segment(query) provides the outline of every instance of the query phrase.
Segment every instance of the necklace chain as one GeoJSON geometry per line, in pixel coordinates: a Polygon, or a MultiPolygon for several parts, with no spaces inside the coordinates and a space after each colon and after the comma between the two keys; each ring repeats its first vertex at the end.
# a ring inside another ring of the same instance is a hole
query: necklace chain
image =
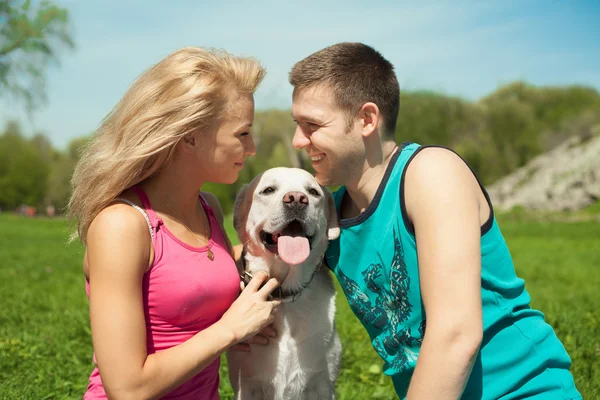
{"type": "MultiPolygon", "coordinates": [[[[153,189],[159,196],[169,209],[175,216],[201,245],[203,242],[199,238],[188,226],[183,219],[179,217],[179,216],[170,205],[166,199],[158,189],[153,189]]],[[[204,229],[206,236],[207,255],[211,262],[214,258],[214,254],[208,246],[210,238],[209,239],[210,233],[207,227],[205,225],[204,229]]]]}

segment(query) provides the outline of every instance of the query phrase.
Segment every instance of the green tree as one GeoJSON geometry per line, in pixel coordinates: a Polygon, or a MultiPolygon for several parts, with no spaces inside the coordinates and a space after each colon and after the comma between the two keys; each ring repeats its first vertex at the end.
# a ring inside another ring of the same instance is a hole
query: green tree
{"type": "Polygon", "coordinates": [[[15,123],[9,123],[4,134],[0,138],[0,209],[13,209],[22,204],[37,206],[43,205],[43,201],[46,194],[49,171],[49,163],[33,142],[25,139],[21,134],[19,126],[15,123]]]}
{"type": "Polygon", "coordinates": [[[81,137],[75,138],[68,143],[67,148],[67,154],[70,159],[76,162],[80,159],[83,149],[87,144],[91,138],[91,136],[85,136],[81,137]]]}
{"type": "Polygon", "coordinates": [[[396,138],[398,142],[411,141],[425,145],[432,144],[452,147],[481,127],[481,114],[475,106],[457,97],[450,97],[427,91],[401,93],[400,105],[401,103],[396,129],[396,138]]]}
{"type": "Polygon", "coordinates": [[[488,184],[522,166],[538,155],[549,150],[569,137],[575,135],[591,136],[600,122],[600,95],[596,89],[579,86],[551,87],[538,87],[521,82],[514,82],[499,88],[475,103],[458,98],[427,91],[405,92],[401,94],[401,106],[397,123],[396,136],[398,143],[408,140],[423,144],[433,144],[447,146],[455,150],[467,161],[484,183],[488,184]]]}
{"type": "Polygon", "coordinates": [[[44,203],[48,205],[53,205],[58,213],[63,213],[68,203],[71,191],[70,182],[74,169],[75,163],[67,154],[57,152],[50,165],[48,177],[48,182],[47,189],[44,200],[44,203]]]}
{"type": "Polygon", "coordinates": [[[89,136],[74,138],[68,143],[66,151],[58,151],[54,150],[50,164],[48,179],[48,188],[45,198],[44,203],[48,205],[53,205],[58,213],[63,213],[68,203],[71,192],[71,178],[76,164],[80,157],[82,149],[89,140],[89,136]]]}
{"type": "Polygon", "coordinates": [[[30,112],[45,102],[45,72],[49,64],[57,61],[60,48],[73,48],[74,44],[69,31],[69,18],[67,9],[58,7],[49,1],[44,0],[33,6],[31,1],[0,0],[0,96],[7,96],[11,95],[24,102],[27,109],[30,112]]]}

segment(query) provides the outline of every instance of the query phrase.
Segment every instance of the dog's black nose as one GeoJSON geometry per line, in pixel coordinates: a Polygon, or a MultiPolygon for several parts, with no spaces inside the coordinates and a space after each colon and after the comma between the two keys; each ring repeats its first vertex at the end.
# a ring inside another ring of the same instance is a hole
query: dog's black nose
{"type": "Polygon", "coordinates": [[[294,192],[289,192],[285,194],[283,198],[283,202],[286,206],[296,210],[302,209],[306,207],[309,203],[308,197],[304,194],[300,192],[292,191],[294,192]]]}

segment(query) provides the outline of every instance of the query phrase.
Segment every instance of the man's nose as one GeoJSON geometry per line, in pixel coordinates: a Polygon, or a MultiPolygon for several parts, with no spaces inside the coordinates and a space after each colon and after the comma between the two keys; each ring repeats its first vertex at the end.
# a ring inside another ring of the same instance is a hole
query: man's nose
{"type": "Polygon", "coordinates": [[[297,126],[296,130],[295,130],[292,142],[293,147],[298,150],[299,150],[307,146],[311,143],[309,138],[305,134],[300,127],[301,126],[297,126]]]}
{"type": "Polygon", "coordinates": [[[291,191],[284,195],[282,200],[285,206],[292,209],[297,210],[301,210],[305,208],[309,203],[308,197],[303,193],[295,191],[291,191]]]}

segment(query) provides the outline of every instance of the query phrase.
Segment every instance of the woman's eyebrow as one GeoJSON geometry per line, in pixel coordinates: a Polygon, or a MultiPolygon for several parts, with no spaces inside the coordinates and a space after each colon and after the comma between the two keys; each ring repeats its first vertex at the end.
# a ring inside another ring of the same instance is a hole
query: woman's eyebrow
{"type": "Polygon", "coordinates": [[[250,128],[254,125],[251,123],[244,123],[246,124],[242,124],[235,130],[237,131],[250,128]]]}

